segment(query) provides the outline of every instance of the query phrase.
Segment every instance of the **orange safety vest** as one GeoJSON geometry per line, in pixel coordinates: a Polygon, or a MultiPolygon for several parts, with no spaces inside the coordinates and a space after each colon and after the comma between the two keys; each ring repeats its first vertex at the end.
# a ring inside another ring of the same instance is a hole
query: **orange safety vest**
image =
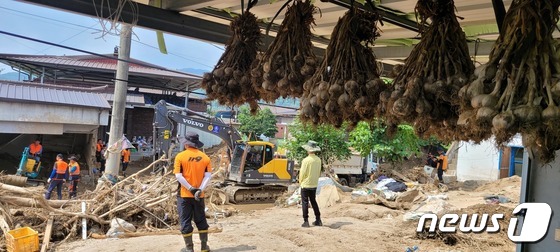
{"type": "Polygon", "coordinates": [[[130,154],[131,156],[130,150],[126,149],[124,150],[122,150],[121,154],[122,158],[122,162],[128,163],[130,160],[130,154]]]}
{"type": "Polygon", "coordinates": [[[70,168],[70,170],[74,167],[76,167],[76,170],[74,172],[70,172],[71,177],[72,176],[76,176],[80,175],[80,167],[78,163],[77,162],[73,164],[69,164],[70,168]]]}
{"type": "Polygon", "coordinates": [[[441,165],[442,170],[445,171],[446,171],[448,167],[448,163],[447,156],[443,155],[441,155],[437,158],[442,161],[440,162],[442,163],[438,163],[437,168],[441,167],[439,166],[441,165]]]}
{"type": "Polygon", "coordinates": [[[29,146],[29,153],[33,155],[34,154],[38,153],[42,149],[42,145],[40,144],[36,144],[34,143],[29,146]]]}
{"type": "MultiPolygon", "coordinates": [[[[181,173],[190,185],[196,188],[200,187],[204,178],[205,172],[212,172],[211,161],[207,155],[201,151],[195,148],[190,147],[185,150],[181,152],[175,157],[174,168],[173,174],[181,173]]],[[[193,198],[194,196],[191,192],[184,187],[179,185],[179,189],[180,197],[187,198],[193,198]]],[[[204,197],[204,193],[202,193],[200,197],[204,197]]]]}
{"type": "Polygon", "coordinates": [[[68,165],[66,162],[62,161],[56,161],[55,163],[56,171],[56,175],[55,179],[59,179],[60,180],[65,179],[65,175],[67,171],[68,167],[68,165]]]}

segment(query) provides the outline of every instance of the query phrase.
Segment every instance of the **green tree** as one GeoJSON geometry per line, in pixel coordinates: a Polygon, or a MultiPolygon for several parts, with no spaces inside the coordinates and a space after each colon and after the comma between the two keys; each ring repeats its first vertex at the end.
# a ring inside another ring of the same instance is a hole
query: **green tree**
{"type": "Polygon", "coordinates": [[[211,116],[213,117],[215,116],[217,112],[210,106],[208,107],[207,108],[206,113],[211,116]]]}
{"type": "Polygon", "coordinates": [[[277,133],[276,120],[276,116],[267,108],[263,110],[259,110],[256,115],[251,115],[248,106],[241,106],[239,112],[238,119],[241,124],[239,131],[247,135],[250,135],[256,139],[262,134],[267,137],[273,137],[277,133]]]}
{"type": "Polygon", "coordinates": [[[292,125],[290,125],[289,130],[292,137],[285,142],[285,147],[288,151],[288,158],[300,161],[307,156],[307,153],[301,146],[305,144],[310,140],[316,141],[321,148],[319,156],[322,160],[324,165],[328,165],[337,160],[345,160],[349,158],[351,154],[348,143],[346,140],[346,132],[343,128],[337,129],[330,125],[319,125],[315,127],[311,125],[302,124],[297,118],[292,125]]]}
{"type": "Polygon", "coordinates": [[[361,121],[354,130],[349,135],[349,140],[352,147],[364,156],[373,153],[378,157],[382,157],[386,160],[391,162],[402,161],[403,158],[420,153],[420,149],[425,141],[424,141],[417,137],[412,126],[403,124],[398,126],[397,130],[391,138],[386,135],[387,127],[382,120],[375,120],[370,124],[361,121]]]}

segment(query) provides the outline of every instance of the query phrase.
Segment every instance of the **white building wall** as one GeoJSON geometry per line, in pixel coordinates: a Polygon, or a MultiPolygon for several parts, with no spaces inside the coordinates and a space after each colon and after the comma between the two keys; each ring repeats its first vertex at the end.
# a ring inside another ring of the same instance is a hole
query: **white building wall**
{"type": "MultiPolygon", "coordinates": [[[[500,175],[499,165],[500,155],[495,143],[493,136],[491,139],[484,141],[479,144],[475,144],[467,142],[460,142],[457,154],[457,181],[474,180],[498,180],[500,175]]],[[[506,145],[512,147],[523,147],[521,134],[516,134],[506,145]]]]}
{"type": "Polygon", "coordinates": [[[477,145],[465,142],[461,142],[458,150],[457,163],[457,181],[474,180],[495,180],[499,178],[499,151],[495,146],[494,141],[484,141],[477,145]]]}
{"type": "Polygon", "coordinates": [[[42,123],[65,124],[100,125],[108,125],[109,111],[108,109],[104,109],[85,107],[81,107],[69,105],[41,104],[10,102],[0,102],[0,121],[9,122],[21,122],[42,123]]]}

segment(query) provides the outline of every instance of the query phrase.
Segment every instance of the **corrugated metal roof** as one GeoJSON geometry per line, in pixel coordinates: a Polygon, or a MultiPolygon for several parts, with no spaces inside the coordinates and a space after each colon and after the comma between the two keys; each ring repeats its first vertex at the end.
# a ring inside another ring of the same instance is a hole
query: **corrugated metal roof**
{"type": "MultiPolygon", "coordinates": [[[[132,105],[145,105],[145,102],[144,95],[138,94],[127,94],[126,99],[126,103],[132,105]]],[[[114,94],[112,93],[100,93],[107,101],[112,103],[114,100],[114,94]]]]}
{"type": "Polygon", "coordinates": [[[296,116],[299,108],[290,108],[284,107],[272,106],[261,104],[258,106],[262,109],[263,109],[267,108],[271,110],[272,114],[276,115],[277,116],[296,116]]]}
{"type": "MultiPolygon", "coordinates": [[[[482,39],[495,40],[498,32],[492,1],[486,0],[454,0],[458,16],[462,17],[459,21],[462,27],[466,29],[476,29],[478,33],[467,35],[468,39],[474,41],[478,38],[482,39]],[[480,25],[488,25],[493,29],[481,29],[480,25]],[[494,37],[488,39],[489,35],[494,37]]],[[[218,24],[229,26],[232,15],[241,13],[243,5],[237,0],[210,0],[206,1],[169,1],[161,8],[177,12],[183,15],[202,19],[218,24]]],[[[389,48],[396,48],[411,47],[405,40],[416,39],[421,35],[417,32],[385,21],[381,27],[381,37],[376,41],[374,51],[383,51],[384,58],[378,56],[378,59],[400,59],[400,55],[390,55],[395,52],[389,48]]],[[[339,19],[348,9],[332,2],[345,3],[349,4],[355,1],[325,1],[314,1],[314,5],[321,10],[314,16],[316,25],[312,31],[315,37],[329,39],[339,19]]],[[[406,21],[416,23],[414,12],[417,0],[383,0],[381,1],[374,1],[376,8],[395,15],[400,18],[399,22],[406,21]]],[[[277,14],[281,6],[286,4],[286,0],[276,1],[259,1],[250,11],[267,24],[274,16],[279,15],[273,20],[274,25],[280,25],[284,19],[286,9],[277,14]]],[[[328,40],[313,41],[314,46],[321,48],[326,48],[328,40]]],[[[506,10],[511,6],[512,0],[503,0],[506,10]]],[[[148,4],[146,0],[132,0],[141,4],[148,4]]],[[[268,35],[276,37],[275,33],[273,28],[268,35]]],[[[560,32],[554,32],[555,37],[560,36],[560,32]]],[[[361,6],[358,0],[355,6],[361,6]]],[[[143,16],[150,16],[148,13],[143,16]]]]}
{"type": "Polygon", "coordinates": [[[41,87],[40,84],[35,84],[19,82],[0,81],[0,100],[19,101],[42,103],[61,104],[67,105],[88,107],[105,108],[109,110],[110,106],[106,99],[102,96],[100,94],[80,91],[58,89],[50,87],[41,87]]]}
{"type": "MultiPolygon", "coordinates": [[[[53,64],[59,66],[70,66],[97,69],[102,69],[116,71],[117,67],[117,60],[115,59],[102,58],[97,56],[94,57],[81,55],[75,56],[64,56],[36,55],[38,56],[30,55],[5,55],[4,58],[25,62],[53,64]]],[[[136,60],[131,59],[131,64],[129,64],[129,72],[141,75],[152,75],[166,77],[170,77],[199,80],[201,77],[196,75],[167,70],[156,67],[151,64],[136,60]]]]}

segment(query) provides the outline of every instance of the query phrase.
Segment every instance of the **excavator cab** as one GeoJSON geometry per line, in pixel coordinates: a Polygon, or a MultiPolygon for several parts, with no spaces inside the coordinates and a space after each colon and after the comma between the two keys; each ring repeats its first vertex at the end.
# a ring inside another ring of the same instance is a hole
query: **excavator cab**
{"type": "Polygon", "coordinates": [[[274,202],[276,198],[283,194],[286,189],[287,184],[292,183],[292,176],[294,169],[294,163],[284,158],[274,158],[274,144],[260,141],[238,142],[234,148],[228,174],[228,180],[237,184],[226,187],[225,190],[229,195],[229,201],[233,203],[253,203],[274,202]]]}
{"type": "Polygon", "coordinates": [[[291,182],[294,167],[293,162],[286,159],[274,158],[274,146],[272,143],[260,141],[249,141],[251,142],[237,144],[233,152],[231,164],[229,172],[229,179],[236,182],[246,184],[286,184],[291,182]]]}

